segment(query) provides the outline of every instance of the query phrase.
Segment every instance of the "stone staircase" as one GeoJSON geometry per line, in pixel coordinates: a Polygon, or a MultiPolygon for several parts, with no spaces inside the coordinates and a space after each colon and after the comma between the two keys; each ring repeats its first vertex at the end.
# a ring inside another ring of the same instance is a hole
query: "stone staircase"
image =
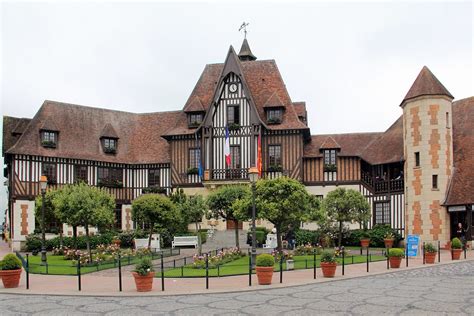
{"type": "MultiPolygon", "coordinates": [[[[203,244],[203,250],[204,252],[218,249],[223,248],[228,248],[235,247],[235,230],[226,230],[224,231],[215,231],[214,236],[208,238],[205,244],[203,244]]],[[[247,239],[246,230],[239,230],[239,238],[240,248],[244,249],[250,247],[246,243],[247,239]]]]}

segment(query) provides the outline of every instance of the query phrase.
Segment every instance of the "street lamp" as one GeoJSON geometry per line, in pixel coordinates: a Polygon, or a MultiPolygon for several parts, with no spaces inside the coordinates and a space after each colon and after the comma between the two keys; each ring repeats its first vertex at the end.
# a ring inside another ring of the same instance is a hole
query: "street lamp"
{"type": "Polygon", "coordinates": [[[251,167],[248,172],[249,174],[249,178],[252,185],[252,241],[251,258],[252,268],[254,268],[256,263],[256,207],[255,203],[256,187],[256,183],[258,179],[259,175],[259,171],[257,167],[251,167]]]}
{"type": "Polygon", "coordinates": [[[42,198],[41,217],[42,217],[41,222],[42,235],[41,256],[41,265],[45,265],[47,264],[46,251],[45,228],[45,196],[47,185],[47,177],[43,175],[40,179],[40,186],[42,198]]]}

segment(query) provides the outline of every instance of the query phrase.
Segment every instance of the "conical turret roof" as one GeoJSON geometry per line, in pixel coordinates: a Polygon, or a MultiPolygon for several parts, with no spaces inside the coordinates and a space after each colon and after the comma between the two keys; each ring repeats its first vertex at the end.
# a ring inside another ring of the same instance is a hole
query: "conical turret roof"
{"type": "Polygon", "coordinates": [[[238,55],[240,60],[245,61],[252,61],[257,59],[257,57],[253,55],[253,54],[249,46],[247,39],[245,38],[242,44],[240,51],[238,55]]]}
{"type": "Polygon", "coordinates": [[[442,95],[450,97],[452,99],[454,98],[451,94],[435,76],[429,69],[427,66],[424,66],[406,95],[401,104],[401,107],[407,101],[414,98],[421,96],[428,95],[442,95]]]}

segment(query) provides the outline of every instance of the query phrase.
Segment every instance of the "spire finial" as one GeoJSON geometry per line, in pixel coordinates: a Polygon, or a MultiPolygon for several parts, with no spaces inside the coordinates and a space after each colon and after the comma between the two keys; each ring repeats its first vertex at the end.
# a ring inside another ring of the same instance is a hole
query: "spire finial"
{"type": "Polygon", "coordinates": [[[247,31],[247,27],[249,24],[250,23],[246,23],[245,20],[240,27],[239,30],[239,32],[243,30],[244,32],[244,39],[246,39],[247,31]]]}

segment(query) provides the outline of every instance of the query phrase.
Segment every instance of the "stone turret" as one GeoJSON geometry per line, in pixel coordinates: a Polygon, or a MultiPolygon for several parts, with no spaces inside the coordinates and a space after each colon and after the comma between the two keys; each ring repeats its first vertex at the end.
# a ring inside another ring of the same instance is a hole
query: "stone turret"
{"type": "Polygon", "coordinates": [[[421,236],[422,241],[436,241],[447,242],[450,237],[450,227],[449,218],[446,208],[442,206],[445,198],[453,167],[452,112],[452,103],[453,97],[425,65],[421,71],[410,89],[401,104],[403,111],[404,148],[405,166],[405,195],[406,213],[405,224],[406,234],[413,234],[421,236]]]}

